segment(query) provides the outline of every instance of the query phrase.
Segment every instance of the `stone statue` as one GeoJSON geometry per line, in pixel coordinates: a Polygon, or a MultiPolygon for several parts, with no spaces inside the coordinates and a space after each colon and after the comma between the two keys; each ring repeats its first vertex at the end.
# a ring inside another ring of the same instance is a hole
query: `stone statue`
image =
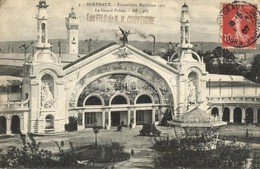
{"type": "Polygon", "coordinates": [[[41,90],[41,106],[44,108],[52,108],[54,103],[54,101],[52,93],[50,90],[49,85],[48,87],[48,83],[42,83],[41,90]]]}
{"type": "Polygon", "coordinates": [[[193,85],[193,81],[190,81],[188,84],[188,94],[189,92],[188,98],[188,102],[190,105],[195,104],[196,104],[196,99],[197,101],[196,96],[196,88],[194,84],[193,85]]]}
{"type": "Polygon", "coordinates": [[[128,37],[131,33],[130,34],[130,29],[127,31],[123,30],[120,26],[119,28],[122,34],[122,37],[120,37],[120,41],[124,42],[122,43],[124,44],[128,44],[128,37]]]}

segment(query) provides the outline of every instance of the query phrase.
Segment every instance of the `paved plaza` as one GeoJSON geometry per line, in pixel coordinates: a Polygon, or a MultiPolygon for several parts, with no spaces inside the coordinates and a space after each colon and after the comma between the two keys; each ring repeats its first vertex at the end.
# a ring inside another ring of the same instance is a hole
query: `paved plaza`
{"type": "MultiPolygon", "coordinates": [[[[153,161],[153,157],[156,157],[156,152],[151,148],[154,140],[153,137],[139,136],[139,131],[142,127],[138,126],[133,129],[125,128],[121,131],[116,131],[116,128],[112,128],[109,130],[101,129],[98,135],[98,144],[108,144],[113,141],[121,143],[125,147],[125,151],[130,152],[133,147],[135,152],[133,157],[126,161],[115,163],[108,164],[109,167],[114,166],[117,168],[154,168],[153,161]]],[[[53,152],[58,152],[58,148],[56,146],[54,142],[57,141],[65,141],[65,148],[68,148],[69,142],[73,142],[75,146],[79,146],[87,144],[94,144],[94,134],[91,128],[79,131],[67,133],[61,133],[60,135],[52,136],[41,136],[35,137],[36,140],[42,142],[41,148],[47,149],[53,152]]],[[[219,134],[219,137],[229,138],[232,139],[232,137],[240,139],[245,137],[246,129],[246,125],[230,125],[222,127],[218,130],[219,134]]],[[[249,132],[249,139],[251,139],[250,143],[254,150],[260,150],[260,126],[250,125],[248,126],[249,132]]],[[[9,138],[0,138],[0,149],[6,149],[9,145],[14,145],[18,147],[22,145],[22,141],[20,140],[18,135],[14,135],[13,137],[9,138]]],[[[168,134],[171,139],[175,137],[174,128],[158,126],[156,128],[162,131],[161,137],[166,137],[168,134]]],[[[100,168],[105,167],[105,164],[97,164],[100,168]]],[[[180,132],[180,129],[177,129],[177,132],[180,132]]]]}

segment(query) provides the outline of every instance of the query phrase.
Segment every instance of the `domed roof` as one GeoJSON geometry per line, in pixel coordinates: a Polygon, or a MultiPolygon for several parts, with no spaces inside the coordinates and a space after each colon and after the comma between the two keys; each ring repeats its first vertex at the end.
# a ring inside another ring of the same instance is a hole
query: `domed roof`
{"type": "Polygon", "coordinates": [[[185,2],[182,7],[188,7],[188,6],[185,2]]]}
{"type": "Polygon", "coordinates": [[[31,62],[46,63],[59,63],[59,59],[57,55],[52,52],[48,49],[43,49],[45,50],[40,50],[38,51],[32,56],[31,57],[29,60],[31,62]]]}

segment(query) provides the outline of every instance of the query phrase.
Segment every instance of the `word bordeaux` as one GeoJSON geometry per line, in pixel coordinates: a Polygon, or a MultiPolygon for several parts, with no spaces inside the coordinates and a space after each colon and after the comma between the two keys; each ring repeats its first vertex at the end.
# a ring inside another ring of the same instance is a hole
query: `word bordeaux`
{"type": "Polygon", "coordinates": [[[115,23],[126,23],[143,24],[153,24],[154,22],[155,17],[151,16],[134,16],[128,15],[130,16],[120,15],[116,15],[98,14],[93,14],[87,13],[86,17],[88,22],[98,22],[115,23]]]}

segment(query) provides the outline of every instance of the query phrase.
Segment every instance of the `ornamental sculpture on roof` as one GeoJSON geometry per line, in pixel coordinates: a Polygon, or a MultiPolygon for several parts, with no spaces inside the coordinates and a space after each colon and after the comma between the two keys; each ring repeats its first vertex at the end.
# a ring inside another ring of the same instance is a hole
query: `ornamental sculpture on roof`
{"type": "Polygon", "coordinates": [[[122,34],[122,38],[121,36],[119,40],[124,44],[122,45],[128,44],[128,37],[131,33],[130,32],[131,29],[130,29],[127,31],[123,30],[120,26],[119,28],[122,34]]]}

